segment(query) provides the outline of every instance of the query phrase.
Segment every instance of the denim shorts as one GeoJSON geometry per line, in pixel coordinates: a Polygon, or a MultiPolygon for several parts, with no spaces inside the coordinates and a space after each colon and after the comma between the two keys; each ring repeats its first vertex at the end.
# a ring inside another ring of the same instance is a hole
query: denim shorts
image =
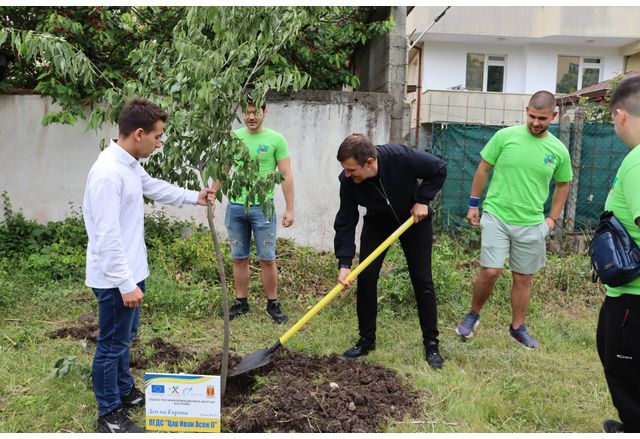
{"type": "Polygon", "coordinates": [[[501,220],[488,212],[483,212],[480,222],[481,231],[481,245],[480,266],[490,268],[503,268],[505,260],[509,256],[510,269],[514,272],[524,274],[534,274],[545,265],[546,247],[545,237],[550,233],[546,222],[531,226],[522,226],[506,224],[501,220]]]}
{"type": "Polygon", "coordinates": [[[246,259],[250,257],[251,249],[251,236],[253,231],[256,248],[256,255],[259,260],[270,261],[276,259],[276,215],[273,203],[271,204],[272,214],[271,219],[267,219],[260,205],[251,206],[247,212],[245,206],[240,204],[230,203],[227,207],[226,211],[225,222],[231,247],[233,259],[246,259]]]}

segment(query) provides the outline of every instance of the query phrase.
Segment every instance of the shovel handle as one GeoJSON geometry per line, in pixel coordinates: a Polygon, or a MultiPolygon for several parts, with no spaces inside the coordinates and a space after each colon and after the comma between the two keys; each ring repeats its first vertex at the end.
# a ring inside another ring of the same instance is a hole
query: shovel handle
{"type": "MultiPolygon", "coordinates": [[[[346,278],[347,281],[354,279],[374,260],[404,233],[414,222],[413,216],[411,216],[382,243],[366,258],[353,269],[346,278]]],[[[309,321],[314,316],[339,293],[346,287],[339,282],[331,291],[300,319],[283,335],[279,339],[280,344],[283,345],[309,321]]]]}

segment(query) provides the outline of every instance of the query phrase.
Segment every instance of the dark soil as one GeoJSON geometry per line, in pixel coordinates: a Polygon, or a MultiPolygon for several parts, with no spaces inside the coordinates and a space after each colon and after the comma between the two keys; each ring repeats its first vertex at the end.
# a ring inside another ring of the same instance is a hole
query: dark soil
{"type": "MultiPolygon", "coordinates": [[[[312,356],[282,348],[273,354],[271,363],[261,368],[239,376],[228,378],[222,409],[223,425],[226,430],[239,432],[383,432],[388,423],[401,420],[406,416],[416,417],[419,406],[419,394],[409,389],[408,384],[392,370],[358,360],[348,360],[335,354],[328,356],[312,356]]],[[[179,365],[183,360],[195,358],[194,352],[174,345],[158,337],[143,346],[134,344],[131,354],[130,368],[147,369],[160,365],[171,366],[179,365]],[[153,353],[147,358],[144,353],[152,347],[153,353]]],[[[83,326],[62,328],[48,334],[52,338],[63,338],[86,339],[95,343],[98,333],[98,325],[87,320],[83,326]]],[[[221,354],[214,353],[199,364],[191,373],[207,375],[219,375],[221,354]]],[[[230,354],[229,365],[230,370],[240,361],[241,357],[230,354]]]]}
{"type": "Polygon", "coordinates": [[[65,338],[70,337],[74,339],[81,340],[88,340],[94,343],[96,343],[97,338],[99,331],[97,324],[88,324],[78,327],[67,327],[56,330],[47,334],[51,338],[65,338]]]}
{"type": "MultiPolygon", "coordinates": [[[[348,360],[338,355],[324,356],[312,356],[284,349],[275,352],[270,364],[256,371],[228,379],[225,395],[222,406],[223,424],[232,432],[381,432],[390,420],[400,421],[406,416],[416,416],[419,406],[418,393],[410,390],[394,371],[357,360],[348,360]]],[[[219,374],[220,354],[205,359],[192,373],[214,375],[219,374]]],[[[229,363],[234,364],[240,359],[234,356],[229,363]]]]}
{"type": "Polygon", "coordinates": [[[155,349],[153,353],[149,358],[145,357],[139,349],[133,349],[131,354],[130,367],[133,368],[140,369],[161,364],[165,364],[171,366],[176,365],[186,359],[191,359],[195,357],[195,353],[190,350],[178,347],[159,338],[154,338],[147,344],[155,349]]]}
{"type": "MultiPolygon", "coordinates": [[[[139,342],[139,335],[133,339],[133,347],[131,350],[130,367],[133,369],[142,369],[151,366],[163,364],[170,366],[177,365],[185,359],[191,359],[195,357],[195,353],[187,349],[178,347],[159,338],[152,339],[146,346],[150,346],[154,349],[150,357],[145,356],[144,349],[139,342]]],[[[85,325],[74,327],[65,327],[48,333],[49,338],[66,338],[68,337],[79,340],[86,340],[96,343],[99,332],[99,329],[97,324],[88,319],[83,320],[79,319],[85,325]]]]}

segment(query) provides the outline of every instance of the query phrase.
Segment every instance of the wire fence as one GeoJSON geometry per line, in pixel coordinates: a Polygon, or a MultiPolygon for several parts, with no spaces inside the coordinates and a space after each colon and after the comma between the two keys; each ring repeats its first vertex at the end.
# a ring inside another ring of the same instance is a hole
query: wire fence
{"type": "MultiPolygon", "coordinates": [[[[577,126],[573,124],[569,127],[569,150],[574,164],[580,164],[574,170],[574,182],[576,182],[575,211],[565,210],[564,215],[574,226],[572,231],[588,231],[593,229],[597,224],[614,177],[628,149],[615,134],[612,124],[585,123],[577,126]],[[575,135],[582,128],[581,135],[575,135]]],[[[440,209],[439,221],[444,229],[452,231],[467,224],[465,219],[468,207],[468,199],[474,174],[480,160],[480,151],[489,140],[502,126],[461,123],[435,123],[431,125],[428,146],[429,151],[447,161],[448,174],[441,196],[439,205],[440,209]]],[[[554,135],[559,136],[560,125],[554,123],[549,129],[554,135]]],[[[545,204],[545,214],[550,209],[551,195],[545,204]]],[[[553,181],[549,193],[553,194],[553,181]]]]}

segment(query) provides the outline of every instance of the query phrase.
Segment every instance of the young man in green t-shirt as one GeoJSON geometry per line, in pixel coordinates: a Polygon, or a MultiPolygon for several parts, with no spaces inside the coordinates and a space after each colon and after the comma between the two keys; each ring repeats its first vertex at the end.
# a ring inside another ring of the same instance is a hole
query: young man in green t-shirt
{"type": "MultiPolygon", "coordinates": [[[[612,420],[606,420],[603,424],[604,432],[640,432],[640,277],[628,283],[615,288],[606,286],[606,296],[600,312],[597,333],[597,347],[614,405],[617,409],[622,423],[612,420]]],[[[620,165],[605,203],[605,211],[612,211],[636,243],[640,246],[640,146],[640,77],[635,76],[622,81],[614,91],[610,103],[616,135],[631,149],[620,165]]]]}
{"type": "Polygon", "coordinates": [[[545,238],[555,226],[566,202],[572,175],[570,157],[567,148],[547,129],[556,116],[554,95],[546,91],[538,91],[532,96],[526,109],[528,123],[499,130],[480,152],[482,159],[476,171],[472,184],[467,220],[471,226],[481,226],[481,270],[474,283],[470,310],[456,329],[456,333],[464,340],[471,338],[479,323],[480,311],[491,294],[504,266],[505,258],[509,257],[513,280],[511,296],[512,320],[509,330],[510,335],[523,346],[531,349],[539,347],[539,342],[528,333],[524,323],[530,299],[532,276],[544,266],[546,250],[545,238]],[[556,180],[549,217],[544,218],[543,207],[549,195],[549,185],[552,178],[556,180]],[[483,214],[480,218],[480,200],[492,168],[493,174],[483,205],[483,214]]]}
{"type": "MultiPolygon", "coordinates": [[[[249,263],[252,233],[256,247],[256,255],[260,262],[262,285],[268,301],[266,310],[275,323],[283,324],[289,319],[281,310],[277,292],[276,239],[276,213],[273,207],[273,190],[267,197],[271,205],[271,217],[268,218],[257,200],[253,200],[247,212],[244,205],[249,192],[245,190],[239,198],[231,199],[226,211],[225,222],[232,251],[235,300],[229,310],[230,320],[249,312],[248,294],[249,278],[249,263]]],[[[262,125],[267,111],[265,105],[258,109],[254,104],[249,104],[243,117],[246,126],[235,131],[236,135],[242,139],[247,147],[251,159],[259,159],[259,176],[266,176],[277,169],[285,176],[282,185],[286,206],[282,219],[282,226],[286,228],[294,223],[294,193],[293,178],[287,142],[283,135],[262,125]]],[[[220,185],[217,180],[212,187],[217,190],[220,185]]]]}

